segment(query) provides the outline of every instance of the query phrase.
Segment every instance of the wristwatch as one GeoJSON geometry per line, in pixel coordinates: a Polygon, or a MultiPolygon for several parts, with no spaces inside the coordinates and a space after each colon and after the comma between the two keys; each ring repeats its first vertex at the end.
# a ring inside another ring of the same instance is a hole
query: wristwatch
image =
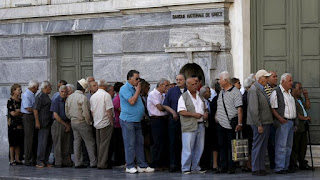
{"type": "Polygon", "coordinates": [[[243,125],[241,124],[237,124],[241,126],[243,125]]]}

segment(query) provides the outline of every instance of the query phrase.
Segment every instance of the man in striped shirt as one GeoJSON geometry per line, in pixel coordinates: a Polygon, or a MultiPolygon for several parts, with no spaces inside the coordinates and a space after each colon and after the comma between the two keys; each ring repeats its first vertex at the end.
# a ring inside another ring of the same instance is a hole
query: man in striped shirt
{"type": "Polygon", "coordinates": [[[230,75],[226,70],[219,75],[219,83],[222,89],[219,95],[217,104],[217,108],[216,119],[218,123],[218,138],[220,161],[220,167],[218,171],[219,173],[223,173],[227,172],[227,173],[231,174],[235,173],[235,168],[233,160],[232,162],[231,149],[231,140],[235,137],[235,133],[230,124],[232,118],[238,116],[238,124],[236,127],[235,131],[241,131],[242,127],[242,96],[239,89],[236,88],[232,85],[230,75]]]}
{"type": "MultiPolygon", "coordinates": [[[[268,142],[268,155],[270,164],[270,168],[273,169],[275,168],[275,135],[276,129],[274,125],[272,124],[270,127],[270,132],[268,142]]],[[[274,89],[277,85],[277,74],[275,71],[271,71],[268,73],[271,73],[271,76],[268,77],[268,82],[266,86],[264,88],[267,95],[270,100],[270,98],[271,94],[274,89]]]]}

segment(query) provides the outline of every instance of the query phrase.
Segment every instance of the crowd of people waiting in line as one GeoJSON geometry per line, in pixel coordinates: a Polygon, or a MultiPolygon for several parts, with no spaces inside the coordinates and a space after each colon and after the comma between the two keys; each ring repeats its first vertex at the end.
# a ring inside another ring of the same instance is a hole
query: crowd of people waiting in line
{"type": "Polygon", "coordinates": [[[11,88],[11,96],[7,103],[8,113],[8,133],[10,149],[10,166],[18,165],[35,166],[40,168],[53,166],[57,168],[67,167],[109,169],[113,166],[125,165],[126,173],[165,171],[173,172],[180,171],[185,174],[194,173],[205,173],[207,169],[217,173],[235,173],[236,167],[240,167],[243,171],[250,172],[254,175],[263,176],[268,174],[265,167],[267,150],[271,169],[278,174],[293,173],[297,170],[312,170],[305,159],[307,144],[306,129],[311,120],[306,110],[311,107],[307,89],[303,89],[301,82],[293,82],[292,75],[286,73],[282,75],[278,86],[276,72],[261,70],[245,79],[244,84],[245,91],[241,93],[241,85],[239,79],[230,77],[229,73],[225,71],[220,74],[211,87],[202,84],[201,77],[193,76],[187,78],[182,74],[176,75],[176,83],[170,83],[168,79],[161,78],[154,89],[150,92],[150,84],[145,80],[140,78],[140,73],[135,70],[130,70],[127,75],[127,83],[117,82],[112,86],[102,79],[97,81],[92,77],[79,80],[75,86],[61,79],[58,84],[58,91],[50,99],[51,87],[50,82],[44,81],[40,84],[35,80],[30,81],[24,93],[22,93],[21,85],[15,83],[11,88]],[[245,138],[249,139],[250,157],[248,161],[238,164],[232,160],[231,151],[231,141],[240,130],[245,138]],[[54,162],[50,163],[48,158],[53,148],[54,162]],[[73,162],[70,154],[74,154],[73,162]]]}

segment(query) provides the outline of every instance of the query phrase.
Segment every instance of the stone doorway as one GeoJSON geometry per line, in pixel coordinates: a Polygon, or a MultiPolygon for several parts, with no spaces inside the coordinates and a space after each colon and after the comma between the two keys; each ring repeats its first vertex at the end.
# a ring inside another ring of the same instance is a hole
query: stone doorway
{"type": "Polygon", "coordinates": [[[180,71],[180,73],[185,75],[186,78],[188,78],[194,75],[195,75],[199,77],[200,77],[201,84],[202,86],[205,85],[205,77],[204,73],[202,69],[198,64],[194,63],[188,63],[182,67],[180,71]]]}

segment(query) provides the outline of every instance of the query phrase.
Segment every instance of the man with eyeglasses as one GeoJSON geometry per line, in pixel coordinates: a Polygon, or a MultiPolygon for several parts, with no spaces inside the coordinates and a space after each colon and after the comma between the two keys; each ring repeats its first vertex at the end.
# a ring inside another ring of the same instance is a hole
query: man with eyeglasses
{"type": "Polygon", "coordinates": [[[141,124],[140,122],[144,113],[145,108],[143,104],[142,100],[140,96],[141,86],[139,72],[135,70],[130,70],[127,75],[127,83],[121,87],[119,94],[120,98],[121,113],[120,114],[120,122],[122,129],[123,138],[125,150],[126,170],[127,173],[146,172],[154,172],[154,169],[149,167],[145,160],[144,153],[144,140],[142,132],[141,124]],[[135,166],[135,158],[137,163],[137,169],[135,166]]]}
{"type": "Polygon", "coordinates": [[[294,170],[298,168],[297,163],[298,161],[300,170],[312,170],[312,167],[309,166],[307,160],[305,160],[305,157],[307,149],[307,129],[311,120],[311,118],[308,114],[306,110],[310,109],[311,105],[310,100],[308,96],[308,92],[305,88],[304,90],[300,82],[293,82],[292,89],[292,94],[296,101],[296,108],[298,116],[299,121],[295,132],[294,133],[293,144],[292,151],[290,159],[290,164],[289,168],[293,169],[294,170]],[[302,93],[304,97],[303,99],[302,97],[302,93]]]}

